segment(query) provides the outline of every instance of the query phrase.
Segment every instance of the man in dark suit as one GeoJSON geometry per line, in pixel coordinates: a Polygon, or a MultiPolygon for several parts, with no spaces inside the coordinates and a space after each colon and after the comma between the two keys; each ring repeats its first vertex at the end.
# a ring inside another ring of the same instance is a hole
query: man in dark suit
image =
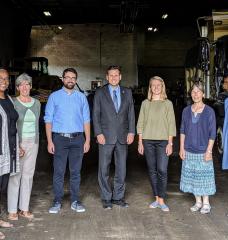
{"type": "Polygon", "coordinates": [[[134,139],[135,129],[135,118],[132,94],[131,90],[125,87],[121,87],[119,84],[121,79],[121,70],[119,66],[110,66],[107,70],[106,77],[108,84],[97,90],[94,98],[93,113],[93,118],[94,130],[99,146],[99,162],[98,179],[101,190],[101,196],[104,209],[112,209],[112,204],[116,204],[122,207],[128,207],[128,204],[124,201],[126,168],[126,162],[128,149],[128,145],[132,143],[134,139]],[[112,191],[109,181],[109,171],[113,153],[115,160],[115,167],[114,186],[112,191]]]}

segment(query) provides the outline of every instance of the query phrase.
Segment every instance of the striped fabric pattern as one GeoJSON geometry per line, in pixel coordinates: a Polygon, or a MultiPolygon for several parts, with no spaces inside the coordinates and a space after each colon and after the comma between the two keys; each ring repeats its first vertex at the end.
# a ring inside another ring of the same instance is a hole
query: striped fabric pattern
{"type": "Polygon", "coordinates": [[[214,172],[213,161],[205,161],[204,158],[204,154],[196,154],[188,152],[186,152],[185,160],[183,160],[182,165],[181,177],[180,186],[180,190],[184,192],[188,192],[198,196],[210,195],[214,195],[216,191],[214,172]]]}

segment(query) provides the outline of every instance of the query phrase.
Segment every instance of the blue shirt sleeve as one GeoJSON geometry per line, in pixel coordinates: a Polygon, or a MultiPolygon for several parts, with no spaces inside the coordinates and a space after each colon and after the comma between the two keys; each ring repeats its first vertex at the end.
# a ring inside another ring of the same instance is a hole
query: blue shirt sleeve
{"type": "Polygon", "coordinates": [[[86,97],[84,95],[83,100],[83,118],[84,124],[87,123],[91,122],[90,121],[90,111],[88,102],[86,97]]]}
{"type": "Polygon", "coordinates": [[[216,136],[216,119],[215,114],[213,109],[211,109],[209,117],[209,139],[215,140],[216,136]]]}
{"type": "Polygon", "coordinates": [[[186,108],[185,108],[182,113],[182,117],[180,129],[180,134],[185,134],[186,133],[185,128],[186,123],[185,125],[186,112],[186,108]]]}
{"type": "Polygon", "coordinates": [[[44,119],[45,123],[51,123],[53,122],[54,110],[54,104],[53,95],[51,94],[48,99],[45,109],[45,114],[44,119]]]}

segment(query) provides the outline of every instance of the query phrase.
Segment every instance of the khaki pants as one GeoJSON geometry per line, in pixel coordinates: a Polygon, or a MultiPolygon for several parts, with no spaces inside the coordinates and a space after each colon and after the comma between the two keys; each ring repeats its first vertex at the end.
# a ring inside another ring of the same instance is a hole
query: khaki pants
{"type": "Polygon", "coordinates": [[[10,176],[9,180],[8,189],[8,212],[11,213],[17,213],[18,209],[18,208],[23,211],[28,211],[29,209],[29,205],[32,187],[35,168],[37,155],[38,151],[38,146],[39,145],[34,142],[34,138],[29,138],[31,139],[26,139],[22,140],[21,146],[22,148],[25,152],[24,156],[20,158],[20,173],[16,174],[17,175],[10,176]]]}

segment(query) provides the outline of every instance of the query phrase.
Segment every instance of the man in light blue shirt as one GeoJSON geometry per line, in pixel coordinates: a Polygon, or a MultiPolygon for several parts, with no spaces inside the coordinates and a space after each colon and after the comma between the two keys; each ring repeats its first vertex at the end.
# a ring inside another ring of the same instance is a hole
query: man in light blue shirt
{"type": "Polygon", "coordinates": [[[64,193],[64,178],[67,162],[69,159],[70,181],[71,205],[71,209],[77,212],[84,212],[85,208],[79,200],[79,192],[81,176],[80,176],[83,154],[89,151],[90,145],[90,115],[88,102],[84,94],[74,89],[77,81],[77,71],[73,68],[68,68],[63,71],[63,88],[50,94],[46,107],[44,120],[46,125],[46,132],[48,144],[48,152],[54,155],[54,167],[53,182],[54,196],[53,206],[49,209],[49,213],[58,213],[61,208],[61,203],[64,193]]]}

